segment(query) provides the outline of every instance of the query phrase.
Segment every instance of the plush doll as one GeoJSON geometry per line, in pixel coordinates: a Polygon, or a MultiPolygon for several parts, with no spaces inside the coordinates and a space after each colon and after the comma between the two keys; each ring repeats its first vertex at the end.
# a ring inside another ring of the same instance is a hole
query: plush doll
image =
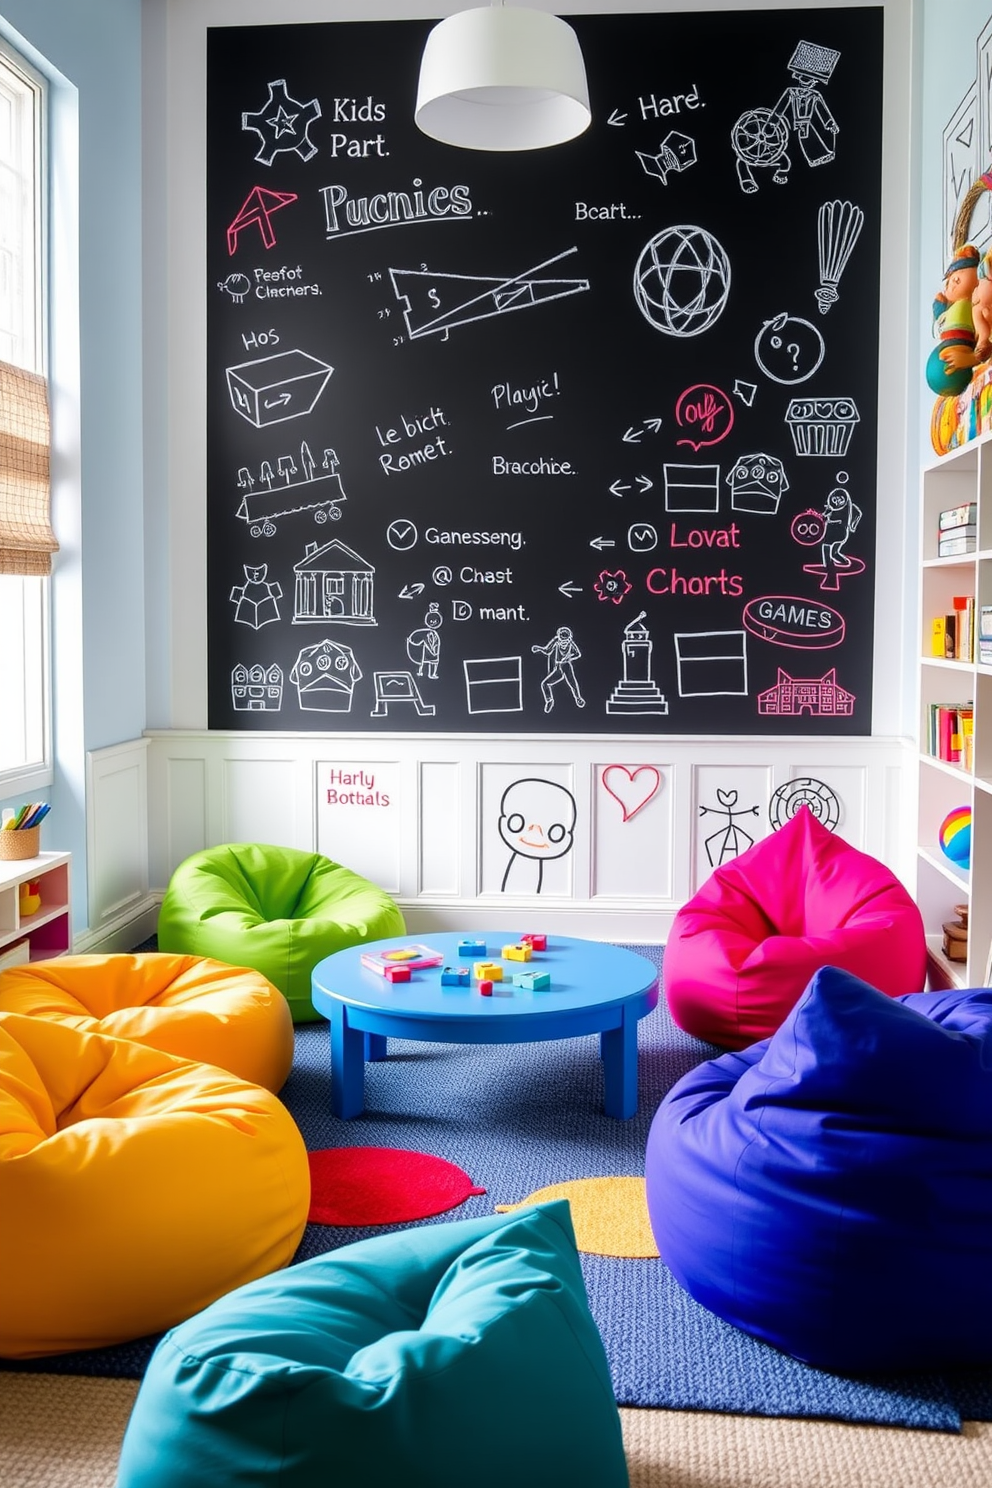
{"type": "Polygon", "coordinates": [[[987,361],[992,353],[992,249],[986,251],[981,260],[977,272],[978,276],[976,286],[972,294],[972,315],[976,341],[975,349],[976,365],[987,361]]]}
{"type": "Polygon", "coordinates": [[[926,372],[927,385],[937,395],[958,395],[968,387],[976,361],[976,333],[973,318],[972,297],[978,286],[979,251],[971,243],[956,250],[945,272],[943,291],[936,296],[933,304],[934,330],[939,342],[928,358],[926,372]]]}

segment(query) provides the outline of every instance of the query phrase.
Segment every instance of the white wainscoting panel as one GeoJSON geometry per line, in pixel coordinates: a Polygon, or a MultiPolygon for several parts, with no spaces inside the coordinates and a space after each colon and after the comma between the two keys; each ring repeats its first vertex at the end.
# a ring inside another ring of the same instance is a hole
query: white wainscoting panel
{"type": "Polygon", "coordinates": [[[73,949],[89,949],[100,939],[113,933],[116,927],[135,919],[147,907],[149,885],[147,789],[148,740],[139,739],[89,752],[86,759],[87,825],[87,931],[73,949]]]}
{"type": "Polygon", "coordinates": [[[462,860],[461,845],[462,817],[461,808],[462,772],[459,762],[448,760],[419,762],[419,810],[417,816],[418,861],[418,895],[456,898],[461,890],[462,860]]]}

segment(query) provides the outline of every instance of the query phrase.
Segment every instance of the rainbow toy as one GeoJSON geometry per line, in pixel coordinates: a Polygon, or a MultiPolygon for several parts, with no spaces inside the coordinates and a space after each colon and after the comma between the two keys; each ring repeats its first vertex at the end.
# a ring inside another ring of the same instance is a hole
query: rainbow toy
{"type": "Polygon", "coordinates": [[[940,825],[938,836],[941,849],[947,858],[956,865],[966,869],[970,867],[972,811],[970,806],[961,806],[949,812],[940,825]]]}

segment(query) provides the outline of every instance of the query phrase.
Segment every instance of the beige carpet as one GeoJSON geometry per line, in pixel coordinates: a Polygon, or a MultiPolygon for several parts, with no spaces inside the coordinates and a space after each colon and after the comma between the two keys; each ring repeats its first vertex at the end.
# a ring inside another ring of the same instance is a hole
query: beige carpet
{"type": "MultiPolygon", "coordinates": [[[[623,1408],[621,1413],[632,1488],[988,1488],[992,1481],[992,1423],[966,1424],[962,1435],[816,1422],[623,1408]]],[[[114,1488],[117,1453],[137,1387],[136,1381],[0,1372],[0,1483],[3,1488],[114,1488]]]]}

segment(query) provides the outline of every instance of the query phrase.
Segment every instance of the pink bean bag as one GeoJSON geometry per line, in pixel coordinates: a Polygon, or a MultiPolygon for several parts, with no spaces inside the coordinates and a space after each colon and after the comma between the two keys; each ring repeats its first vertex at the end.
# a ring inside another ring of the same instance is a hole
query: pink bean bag
{"type": "Polygon", "coordinates": [[[920,992],[926,984],[926,949],[922,917],[912,898],[887,867],[823,827],[805,806],[790,821],[732,861],[718,868],[676,915],[664,952],[663,983],[671,1014],[682,1030],[719,1046],[738,1050],[771,1035],[786,1018],[815,972],[828,964],[849,972],[891,996],[920,992]]]}

